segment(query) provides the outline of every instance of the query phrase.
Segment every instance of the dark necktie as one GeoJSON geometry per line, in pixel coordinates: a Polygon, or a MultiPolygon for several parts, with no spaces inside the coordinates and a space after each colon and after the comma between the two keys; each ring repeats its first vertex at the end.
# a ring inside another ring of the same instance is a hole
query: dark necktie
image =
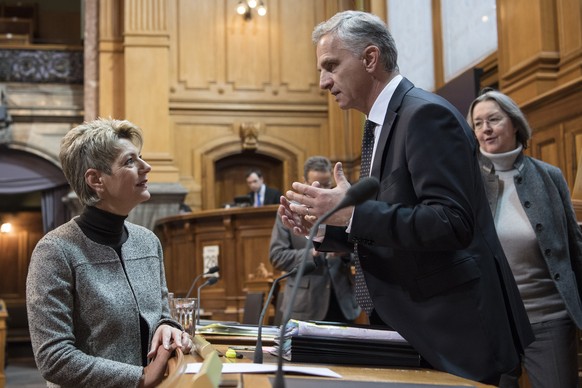
{"type": "Polygon", "coordinates": [[[370,175],[370,170],[371,166],[372,156],[374,145],[374,132],[376,125],[375,123],[369,120],[366,120],[364,128],[364,132],[362,142],[362,150],[361,163],[360,178],[367,177],[370,175]]]}
{"type": "MultiPolygon", "coordinates": [[[[363,309],[369,316],[374,308],[360,263],[358,251],[358,243],[354,243],[354,264],[356,269],[355,278],[355,296],[356,300],[362,309],[363,309]]],[[[370,120],[366,120],[364,129],[364,133],[362,141],[362,151],[360,175],[360,179],[370,175],[372,156],[374,145],[374,132],[376,124],[370,120]]]]}

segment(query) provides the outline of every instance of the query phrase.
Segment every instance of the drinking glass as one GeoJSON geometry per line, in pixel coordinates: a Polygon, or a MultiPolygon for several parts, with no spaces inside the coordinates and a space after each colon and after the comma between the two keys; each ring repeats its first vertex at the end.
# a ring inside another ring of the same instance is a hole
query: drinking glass
{"type": "Polygon", "coordinates": [[[174,318],[182,325],[184,329],[190,336],[194,337],[195,333],[196,325],[196,312],[197,308],[198,300],[197,298],[174,298],[174,309],[175,313],[174,318]]]}
{"type": "Polygon", "coordinates": [[[175,315],[176,317],[175,310],[174,293],[172,292],[168,292],[168,301],[170,312],[171,317],[175,319],[175,315]]]}

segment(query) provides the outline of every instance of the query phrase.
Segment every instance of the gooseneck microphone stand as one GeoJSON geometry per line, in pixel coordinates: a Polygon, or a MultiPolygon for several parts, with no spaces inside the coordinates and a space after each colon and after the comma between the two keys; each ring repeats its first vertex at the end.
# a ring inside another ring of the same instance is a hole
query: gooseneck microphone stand
{"type": "MultiPolygon", "coordinates": [[[[263,364],[262,339],[262,330],[264,317],[269,306],[275,289],[277,285],[280,281],[297,273],[299,267],[296,267],[287,273],[279,277],[274,280],[260,315],[258,323],[257,338],[254,355],[254,363],[263,364]]],[[[318,266],[314,263],[308,262],[306,265],[305,274],[307,274],[314,271],[318,266]]]]}
{"type": "Polygon", "coordinates": [[[190,288],[188,292],[185,297],[188,298],[193,290],[194,287],[196,283],[201,277],[206,275],[215,273],[219,271],[219,266],[212,266],[207,272],[200,274],[196,277],[192,283],[190,288]]]}
{"type": "Polygon", "coordinates": [[[207,281],[197,288],[197,300],[196,321],[196,325],[197,327],[200,323],[200,304],[201,306],[200,292],[203,287],[209,286],[213,285],[217,283],[219,279],[218,277],[210,277],[207,281]]]}
{"type": "MultiPolygon", "coordinates": [[[[365,177],[352,186],[348,190],[341,202],[321,217],[311,228],[307,245],[296,275],[296,285],[298,285],[304,273],[307,260],[307,256],[313,246],[313,239],[321,224],[337,211],[346,207],[359,205],[374,196],[377,192],[379,188],[379,182],[377,178],[373,177],[365,177]]],[[[284,337],[287,324],[290,319],[294,302],[298,290],[298,286],[294,287],[291,295],[290,302],[286,307],[283,317],[279,336],[278,365],[276,375],[273,384],[273,388],[284,388],[285,386],[283,371],[283,357],[284,337]]]]}

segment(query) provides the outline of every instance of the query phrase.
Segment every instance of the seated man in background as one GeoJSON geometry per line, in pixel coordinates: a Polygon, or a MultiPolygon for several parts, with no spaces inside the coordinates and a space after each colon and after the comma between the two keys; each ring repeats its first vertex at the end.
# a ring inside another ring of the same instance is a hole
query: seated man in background
{"type": "MultiPolygon", "coordinates": [[[[292,311],[291,318],[302,320],[318,320],[351,323],[360,315],[360,309],[355,300],[351,274],[351,253],[323,253],[311,248],[307,260],[313,260],[319,267],[314,271],[302,277],[292,311]]],[[[270,260],[273,267],[279,270],[288,272],[299,265],[306,249],[307,241],[305,237],[294,234],[282,224],[280,216],[277,215],[270,242],[270,260]]],[[[332,175],[332,165],[328,158],[320,156],[313,156],[304,163],[304,183],[311,185],[317,181],[322,188],[332,188],[333,184],[332,175]]],[[[285,310],[290,302],[291,292],[285,292],[281,309],[285,310]]],[[[289,288],[296,286],[294,275],[286,280],[289,288]]]]}
{"type": "Polygon", "coordinates": [[[263,175],[260,169],[256,168],[251,168],[246,175],[246,181],[250,190],[249,195],[252,201],[254,207],[258,207],[271,204],[279,204],[279,201],[282,194],[278,189],[272,188],[265,185],[263,175]]]}

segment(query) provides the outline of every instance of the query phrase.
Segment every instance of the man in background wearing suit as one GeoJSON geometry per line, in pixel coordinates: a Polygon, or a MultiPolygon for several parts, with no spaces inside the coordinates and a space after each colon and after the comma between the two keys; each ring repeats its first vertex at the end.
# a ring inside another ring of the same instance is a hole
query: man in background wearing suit
{"type": "Polygon", "coordinates": [[[282,195],[280,191],[274,188],[269,187],[264,184],[264,179],[261,170],[257,168],[253,168],[248,171],[246,175],[246,181],[250,190],[249,195],[252,201],[254,207],[258,207],[271,204],[278,204],[281,196],[282,195]]]}
{"type": "MultiPolygon", "coordinates": [[[[326,253],[317,251],[312,248],[307,260],[313,260],[317,266],[316,270],[302,277],[300,284],[295,283],[295,276],[288,277],[285,288],[289,292],[284,292],[281,308],[285,312],[290,302],[291,291],[294,286],[299,286],[293,306],[291,318],[301,320],[318,320],[349,323],[353,322],[359,315],[361,311],[355,300],[351,272],[351,265],[352,255],[348,252],[338,253],[332,252],[326,253]]],[[[304,236],[297,236],[284,227],[278,214],[277,215],[270,242],[270,262],[277,270],[289,272],[300,264],[306,250],[307,240],[304,236]]],[[[328,158],[321,156],[313,156],[304,162],[304,182],[310,186],[317,181],[320,188],[331,189],[333,185],[332,170],[332,165],[328,158]]]]}
{"type": "MultiPolygon", "coordinates": [[[[465,119],[454,107],[441,97],[417,88],[398,72],[396,45],[384,22],[376,16],[363,12],[345,11],[318,25],[313,32],[321,88],[329,91],[342,109],[355,109],[365,114],[368,122],[363,144],[361,175],[377,177],[381,187],[374,198],[354,207],[348,207],[335,213],[317,236],[322,239],[318,251],[354,249],[356,272],[356,298],[369,317],[371,324],[387,325],[398,331],[434,368],[484,383],[515,386],[520,369],[520,355],[533,338],[527,315],[497,236],[484,191],[476,156],[476,141],[465,119]]],[[[341,201],[350,185],[343,173],[341,163],[337,163],[334,170],[336,188],[327,190],[296,182],[281,203],[279,212],[285,225],[306,236],[313,222],[341,201]]]]}

